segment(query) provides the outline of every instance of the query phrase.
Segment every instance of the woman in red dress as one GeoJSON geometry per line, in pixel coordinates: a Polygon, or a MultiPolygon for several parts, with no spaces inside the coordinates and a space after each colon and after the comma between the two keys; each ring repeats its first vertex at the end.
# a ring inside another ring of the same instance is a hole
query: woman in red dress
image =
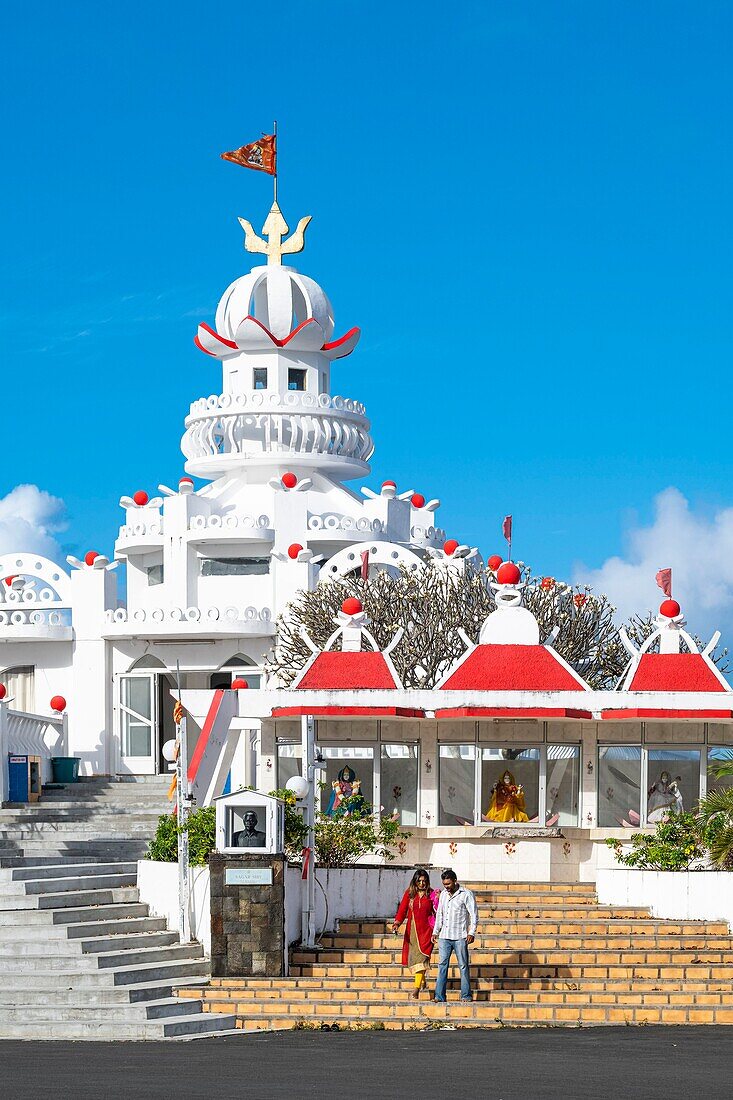
{"type": "Polygon", "coordinates": [[[393,933],[398,934],[402,923],[407,920],[404,936],[402,952],[402,965],[410,970],[414,977],[413,998],[417,999],[421,989],[425,982],[433,946],[432,937],[439,895],[437,891],[431,891],[429,877],[425,870],[419,868],[413,876],[398,908],[393,925],[393,933]]]}

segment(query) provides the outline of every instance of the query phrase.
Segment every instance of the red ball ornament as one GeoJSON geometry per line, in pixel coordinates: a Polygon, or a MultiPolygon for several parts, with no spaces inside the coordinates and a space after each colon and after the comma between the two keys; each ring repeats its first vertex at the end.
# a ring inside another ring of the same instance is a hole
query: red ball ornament
{"type": "Polygon", "coordinates": [[[670,598],[663,601],[660,606],[659,611],[662,616],[669,618],[673,618],[679,615],[681,610],[680,605],[676,600],[670,598]]]}
{"type": "Polygon", "coordinates": [[[352,616],[358,614],[363,611],[363,606],[361,601],[355,597],[350,597],[342,602],[342,611],[344,614],[352,616]]]}
{"type": "Polygon", "coordinates": [[[288,489],[293,489],[297,484],[298,479],[295,473],[288,471],[283,474],[281,478],[281,482],[284,487],[288,489]]]}
{"type": "Polygon", "coordinates": [[[303,550],[303,545],[295,543],[289,546],[287,552],[289,558],[293,560],[297,559],[299,553],[303,550]]]}
{"type": "Polygon", "coordinates": [[[509,584],[514,585],[518,584],[521,578],[521,572],[517,566],[512,562],[504,562],[498,569],[496,574],[497,580],[499,584],[509,584]]]}
{"type": "Polygon", "coordinates": [[[495,572],[499,567],[502,564],[503,558],[499,555],[496,554],[489,557],[487,562],[489,569],[495,572]]]}
{"type": "Polygon", "coordinates": [[[248,689],[249,686],[246,680],[239,678],[232,680],[231,686],[231,690],[239,690],[248,689]]]}
{"type": "Polygon", "coordinates": [[[85,554],[84,561],[87,566],[92,566],[97,558],[101,555],[96,551],[90,550],[85,554]]]}
{"type": "Polygon", "coordinates": [[[51,698],[50,703],[51,709],[59,713],[63,712],[66,708],[67,705],[66,700],[62,695],[56,695],[51,698]]]}
{"type": "Polygon", "coordinates": [[[424,507],[425,503],[425,498],[422,494],[418,493],[414,493],[411,498],[411,503],[413,507],[420,509],[424,507]]]}
{"type": "Polygon", "coordinates": [[[149,502],[149,497],[147,493],[143,490],[137,490],[133,495],[133,500],[136,505],[140,506],[144,506],[149,502]]]}
{"type": "Polygon", "coordinates": [[[552,577],[542,577],[540,584],[541,588],[545,590],[552,590],[555,586],[555,579],[552,577]]]}
{"type": "Polygon", "coordinates": [[[5,685],[4,684],[0,684],[0,701],[4,699],[6,697],[7,693],[7,689],[5,685]]]}
{"type": "Polygon", "coordinates": [[[449,539],[444,543],[443,548],[444,553],[448,556],[452,556],[458,548],[459,544],[457,540],[453,539],[449,539]]]}

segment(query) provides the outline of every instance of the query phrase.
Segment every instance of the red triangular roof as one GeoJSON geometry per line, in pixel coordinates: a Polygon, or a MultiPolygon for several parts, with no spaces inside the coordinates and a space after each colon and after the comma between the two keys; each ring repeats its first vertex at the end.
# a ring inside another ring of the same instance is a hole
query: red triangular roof
{"type": "Polygon", "coordinates": [[[646,691],[671,692],[688,691],[721,692],[727,689],[702,655],[695,653],[646,653],[643,654],[628,686],[628,691],[646,691]]]}
{"type": "Polygon", "coordinates": [[[493,643],[478,646],[467,655],[442,685],[442,690],[529,691],[575,691],[587,689],[587,685],[567,668],[552,648],[540,645],[499,644],[493,643]]]}
{"type": "Polygon", "coordinates": [[[365,651],[355,652],[328,651],[319,653],[295,686],[299,689],[319,690],[370,689],[377,690],[381,689],[392,690],[400,687],[382,653],[365,651]]]}

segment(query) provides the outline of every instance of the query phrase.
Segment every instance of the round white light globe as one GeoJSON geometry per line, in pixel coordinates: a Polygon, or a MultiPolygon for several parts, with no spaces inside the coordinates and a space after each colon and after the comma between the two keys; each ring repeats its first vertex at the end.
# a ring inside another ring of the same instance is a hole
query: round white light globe
{"type": "Polygon", "coordinates": [[[305,799],[309,790],[309,783],[304,777],[297,775],[288,780],[286,784],[286,789],[292,792],[297,800],[301,801],[305,799]]]}
{"type": "Polygon", "coordinates": [[[174,739],[168,739],[163,745],[161,751],[165,760],[169,762],[173,762],[175,758],[176,740],[174,739]]]}

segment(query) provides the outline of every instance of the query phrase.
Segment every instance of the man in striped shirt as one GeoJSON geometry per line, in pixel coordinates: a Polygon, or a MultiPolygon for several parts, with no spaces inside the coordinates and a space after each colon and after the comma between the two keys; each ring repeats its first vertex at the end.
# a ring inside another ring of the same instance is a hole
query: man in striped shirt
{"type": "Polygon", "coordinates": [[[458,883],[456,874],[451,868],[442,871],[441,879],[444,888],[440,895],[432,939],[439,945],[439,967],[435,990],[435,1002],[442,1003],[446,1001],[447,974],[451,956],[455,952],[461,978],[461,1002],[472,1001],[469,970],[468,945],[474,942],[477,926],[477,906],[473,893],[458,883]]]}

